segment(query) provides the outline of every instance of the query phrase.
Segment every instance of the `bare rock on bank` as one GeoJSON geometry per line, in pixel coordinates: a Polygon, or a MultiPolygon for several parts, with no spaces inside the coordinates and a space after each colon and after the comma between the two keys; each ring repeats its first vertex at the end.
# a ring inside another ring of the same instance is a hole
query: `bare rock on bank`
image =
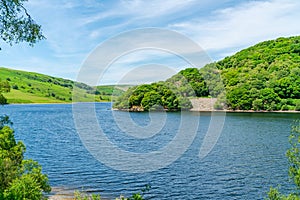
{"type": "Polygon", "coordinates": [[[193,108],[189,111],[213,111],[215,110],[214,107],[215,102],[216,104],[217,98],[193,98],[189,100],[191,101],[193,108]]]}

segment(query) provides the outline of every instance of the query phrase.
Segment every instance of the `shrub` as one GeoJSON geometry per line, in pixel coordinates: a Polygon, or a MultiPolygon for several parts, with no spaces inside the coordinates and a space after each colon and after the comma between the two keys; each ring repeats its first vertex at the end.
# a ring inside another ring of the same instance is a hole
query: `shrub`
{"type": "Polygon", "coordinates": [[[296,111],[300,111],[300,102],[297,102],[295,108],[296,111]]]}
{"type": "Polygon", "coordinates": [[[50,186],[48,183],[48,179],[46,175],[42,174],[42,169],[40,165],[36,162],[32,160],[23,160],[25,151],[25,145],[21,142],[16,142],[14,136],[14,131],[8,125],[12,124],[7,116],[3,116],[0,121],[0,176],[0,199],[6,199],[21,200],[25,199],[36,200],[40,200],[43,196],[43,192],[50,192],[51,190],[50,186]]]}

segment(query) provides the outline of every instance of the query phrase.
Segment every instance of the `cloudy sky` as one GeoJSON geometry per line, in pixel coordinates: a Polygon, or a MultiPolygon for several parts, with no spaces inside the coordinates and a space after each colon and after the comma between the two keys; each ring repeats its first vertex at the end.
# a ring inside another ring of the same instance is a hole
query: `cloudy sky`
{"type": "MultiPolygon", "coordinates": [[[[265,40],[273,39],[284,36],[300,35],[300,1],[294,0],[178,0],[154,0],[148,1],[142,0],[29,0],[25,5],[32,16],[42,27],[47,40],[39,42],[32,48],[25,44],[10,46],[1,42],[0,61],[0,66],[42,73],[65,78],[76,80],[79,72],[89,56],[95,52],[96,47],[127,31],[152,27],[177,32],[197,43],[209,57],[211,61],[219,60],[244,48],[265,40]]],[[[140,49],[117,58],[106,68],[105,75],[100,77],[99,84],[114,84],[126,79],[125,83],[131,80],[135,83],[156,81],[165,79],[179,70],[189,66],[186,61],[165,51],[140,49]]],[[[119,45],[131,45],[122,39],[119,43],[114,43],[112,49],[119,49],[119,45]]],[[[98,62],[102,63],[100,54],[98,62]]]]}

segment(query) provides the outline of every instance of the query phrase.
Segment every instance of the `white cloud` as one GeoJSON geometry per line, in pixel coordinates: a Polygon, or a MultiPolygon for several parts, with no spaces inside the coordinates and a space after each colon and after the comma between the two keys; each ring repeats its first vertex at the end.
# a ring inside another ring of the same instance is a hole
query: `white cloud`
{"type": "Polygon", "coordinates": [[[264,40],[272,39],[283,36],[298,35],[300,31],[299,21],[300,17],[300,2],[291,0],[271,0],[269,1],[256,1],[244,3],[236,6],[215,11],[213,16],[206,19],[198,19],[196,18],[189,22],[178,23],[168,26],[171,28],[187,34],[197,41],[203,48],[211,52],[223,52],[218,56],[214,56],[221,58],[227,52],[231,53],[240,49],[264,40]]]}
{"type": "MultiPolygon", "coordinates": [[[[82,23],[86,24],[98,22],[104,20],[108,18],[125,17],[127,22],[129,20],[138,21],[142,21],[148,18],[154,19],[155,18],[159,18],[163,16],[171,15],[175,13],[181,13],[178,12],[189,8],[197,3],[199,7],[199,2],[192,0],[188,0],[184,1],[180,0],[167,0],[163,1],[159,0],[146,1],[140,0],[121,0],[120,2],[113,5],[109,7],[104,11],[87,17],[82,20],[82,23]]],[[[109,27],[112,24],[108,24],[109,27]]],[[[174,18],[175,16],[171,16],[174,18]]]]}
{"type": "Polygon", "coordinates": [[[192,18],[192,14],[198,10],[205,10],[205,6],[213,4],[217,2],[206,0],[199,1],[195,0],[188,0],[184,1],[180,0],[167,0],[163,1],[159,0],[146,1],[142,0],[122,0],[111,4],[108,6],[103,6],[102,9],[104,10],[97,10],[92,14],[82,18],[80,22],[82,26],[89,26],[93,28],[92,34],[89,35],[94,39],[103,37],[106,39],[118,33],[136,28],[153,27],[167,27],[168,23],[172,21],[189,16],[192,18]]]}

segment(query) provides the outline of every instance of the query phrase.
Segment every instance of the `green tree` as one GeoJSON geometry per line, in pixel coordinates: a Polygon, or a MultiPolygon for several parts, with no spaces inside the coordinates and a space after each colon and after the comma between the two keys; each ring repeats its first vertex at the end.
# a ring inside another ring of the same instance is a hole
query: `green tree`
{"type": "Polygon", "coordinates": [[[0,105],[7,104],[7,100],[3,95],[2,93],[6,93],[10,91],[10,86],[8,82],[9,81],[1,81],[1,78],[0,81],[0,105]]]}
{"type": "Polygon", "coordinates": [[[263,109],[266,110],[270,111],[274,110],[278,110],[281,109],[276,107],[276,106],[281,100],[279,96],[274,91],[272,88],[265,88],[261,90],[260,91],[260,98],[262,101],[263,105],[263,109]]]}
{"type": "Polygon", "coordinates": [[[19,200],[28,199],[37,200],[42,198],[42,192],[50,192],[51,189],[48,183],[48,179],[46,175],[42,174],[41,167],[38,163],[32,160],[24,160],[25,146],[22,142],[16,142],[13,129],[7,125],[11,124],[8,117],[2,118],[2,125],[0,131],[0,181],[0,199],[10,199],[19,200]]]}
{"type": "Polygon", "coordinates": [[[294,192],[288,195],[287,196],[280,193],[277,188],[271,188],[268,194],[267,200],[300,200],[300,120],[296,120],[292,126],[291,134],[289,137],[289,141],[291,146],[289,150],[287,151],[286,156],[288,157],[289,163],[289,176],[294,183],[296,187],[294,192]]]}
{"type": "Polygon", "coordinates": [[[150,91],[150,92],[145,93],[144,97],[141,102],[141,104],[143,107],[145,111],[153,110],[157,110],[162,107],[162,98],[160,94],[158,92],[154,91],[150,91]]]}
{"type": "Polygon", "coordinates": [[[193,107],[190,101],[187,97],[181,95],[181,93],[178,89],[167,82],[157,82],[159,83],[146,84],[140,85],[132,88],[123,93],[116,101],[113,106],[118,109],[130,109],[134,107],[138,107],[143,108],[140,110],[149,111],[149,110],[156,111],[164,109],[170,111],[177,111],[181,109],[187,110],[193,107]]]}
{"type": "Polygon", "coordinates": [[[290,134],[289,140],[291,147],[287,152],[287,156],[290,164],[289,171],[289,175],[294,182],[296,186],[298,196],[299,194],[300,196],[300,122],[298,119],[292,127],[291,136],[290,134]]]}
{"type": "Polygon", "coordinates": [[[0,35],[1,39],[11,45],[14,43],[27,42],[31,46],[40,40],[45,39],[43,35],[41,30],[41,26],[36,23],[35,22],[27,11],[23,4],[28,0],[0,0],[0,35]]]}
{"type": "Polygon", "coordinates": [[[226,94],[227,104],[231,106],[229,107],[234,110],[250,110],[252,107],[252,100],[250,95],[250,91],[243,85],[243,87],[239,85],[235,86],[233,86],[228,89],[228,91],[226,94]]]}
{"type": "Polygon", "coordinates": [[[180,92],[182,96],[187,96],[185,97],[191,96],[195,96],[200,97],[209,95],[209,90],[203,76],[197,68],[187,68],[183,70],[182,70],[177,74],[167,80],[167,82],[177,85],[178,89],[180,92]]]}

